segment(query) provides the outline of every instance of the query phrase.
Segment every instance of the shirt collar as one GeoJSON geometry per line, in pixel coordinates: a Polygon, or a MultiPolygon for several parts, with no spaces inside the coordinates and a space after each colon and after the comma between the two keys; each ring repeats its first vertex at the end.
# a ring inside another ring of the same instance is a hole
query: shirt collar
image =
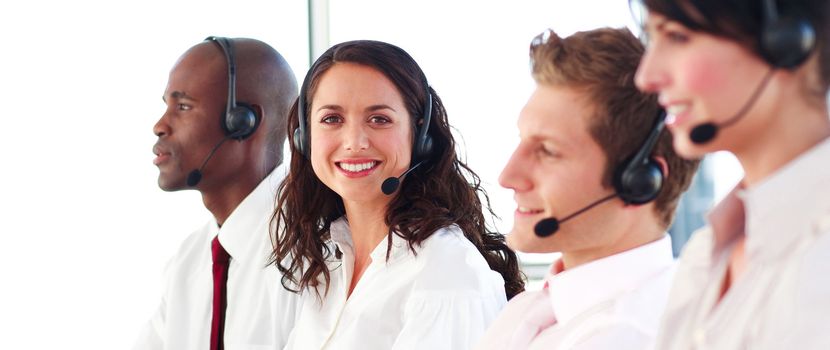
{"type": "MultiPolygon", "coordinates": [[[[331,239],[344,253],[347,252],[353,255],[353,242],[349,226],[345,216],[343,216],[331,223],[330,230],[331,239]]],[[[408,242],[396,234],[392,233],[392,245],[387,263],[391,263],[405,253],[408,248],[408,242]]],[[[386,261],[387,245],[387,239],[383,239],[372,251],[370,254],[372,261],[386,261]]]]}
{"type": "Polygon", "coordinates": [[[830,209],[830,187],[828,183],[830,172],[827,162],[830,157],[830,139],[827,139],[796,158],[751,188],[742,189],[740,184],[712,211],[709,217],[715,239],[714,253],[726,246],[736,236],[745,232],[747,237],[746,246],[748,256],[772,258],[789,251],[795,243],[801,240],[800,234],[809,234],[809,230],[793,229],[807,224],[818,225],[812,221],[827,214],[830,209]]]}
{"type": "Polygon", "coordinates": [[[211,226],[213,235],[218,230],[219,241],[233,259],[242,261],[252,257],[262,258],[263,267],[267,263],[271,253],[269,244],[262,244],[262,239],[270,239],[270,235],[263,237],[263,232],[270,232],[268,227],[274,210],[277,190],[285,176],[286,170],[285,166],[281,165],[276,168],[263,180],[257,186],[233,211],[220,229],[214,218],[211,226]]]}
{"type": "Polygon", "coordinates": [[[713,254],[722,250],[738,237],[744,233],[745,223],[745,212],[743,200],[745,191],[740,182],[728,195],[712,209],[708,215],[708,219],[714,235],[713,250],[713,254]]]}
{"type": "Polygon", "coordinates": [[[566,323],[592,308],[604,302],[612,300],[622,294],[637,288],[646,281],[672,267],[673,259],[670,236],[666,235],[661,239],[633,249],[587,263],[561,272],[561,261],[554,262],[552,274],[547,278],[546,287],[558,323],[562,324],[566,323]]]}

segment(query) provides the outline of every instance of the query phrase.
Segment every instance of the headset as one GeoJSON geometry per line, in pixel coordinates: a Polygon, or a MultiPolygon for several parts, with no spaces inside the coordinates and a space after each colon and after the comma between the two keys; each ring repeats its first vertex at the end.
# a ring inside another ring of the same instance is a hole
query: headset
{"type": "Polygon", "coordinates": [[[547,237],[557,232],[561,224],[584,213],[600,204],[617,197],[621,199],[625,204],[641,205],[654,200],[659,194],[662,188],[665,176],[660,165],[651,155],[654,148],[665,126],[666,111],[660,109],[654,124],[646,139],[634,155],[616,167],[613,178],[614,193],[605,196],[560,219],[556,217],[545,218],[534,224],[534,233],[539,237],[547,237]]]}
{"type": "Polygon", "coordinates": [[[651,155],[656,144],[665,126],[666,111],[661,108],[653,125],[645,141],[634,155],[616,168],[613,179],[613,183],[617,196],[627,204],[639,205],[647,203],[655,199],[659,194],[663,184],[664,174],[660,165],[651,155]]]}
{"type": "Polygon", "coordinates": [[[241,140],[251,136],[256,130],[260,123],[260,118],[250,105],[236,100],[236,68],[234,52],[231,39],[223,37],[209,36],[204,40],[216,42],[221,48],[228,64],[228,94],[225,112],[221,119],[221,126],[225,133],[226,137],[241,140]]]}
{"type": "Polygon", "coordinates": [[[762,28],[759,43],[761,56],[771,65],[777,68],[794,69],[804,62],[815,48],[816,44],[816,33],[812,24],[805,18],[794,16],[784,16],[780,15],[776,5],[776,0],[762,0],[762,11],[763,15],[762,28]]]}
{"type": "MultiPolygon", "coordinates": [[[[311,79],[313,73],[317,67],[317,62],[308,70],[303,82],[298,99],[297,105],[298,127],[294,129],[293,140],[293,144],[296,150],[308,159],[310,159],[310,135],[308,130],[306,117],[307,99],[306,95],[311,79]]],[[[428,133],[431,122],[432,112],[432,96],[428,84],[425,82],[427,98],[423,107],[424,114],[421,119],[422,123],[415,125],[417,134],[413,146],[413,161],[426,158],[431,154],[433,146],[432,138],[428,133]]]]}

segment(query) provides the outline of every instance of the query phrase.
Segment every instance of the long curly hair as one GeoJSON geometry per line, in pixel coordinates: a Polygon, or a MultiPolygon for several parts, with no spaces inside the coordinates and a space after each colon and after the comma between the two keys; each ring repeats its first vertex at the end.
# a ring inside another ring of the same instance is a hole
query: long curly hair
{"type": "MultiPolygon", "coordinates": [[[[424,115],[428,91],[432,96],[432,119],[427,131],[432,139],[432,151],[403,181],[386,209],[385,222],[390,229],[387,238],[387,259],[392,243],[392,234],[396,234],[407,241],[412,251],[440,228],[457,225],[483,256],[491,269],[502,275],[508,299],[524,290],[524,282],[515,253],[507,247],[503,236],[489,228],[483,211],[485,206],[490,215],[494,216],[486,193],[479,178],[456,154],[456,145],[447,120],[447,114],[440,98],[428,84],[425,75],[412,57],[399,47],[379,41],[360,40],[337,44],[322,54],[312,66],[303,85],[305,100],[304,110],[308,110],[321,76],[334,65],[341,62],[350,62],[374,68],[383,74],[397,87],[412,118],[413,131],[419,125],[416,116],[424,115]],[[483,208],[481,197],[486,202],[483,208]]],[[[313,288],[319,297],[321,284],[327,294],[331,276],[326,263],[335,253],[328,244],[331,223],[346,213],[341,197],[326,186],[315,175],[310,162],[295,146],[296,131],[299,125],[298,104],[294,103],[288,118],[287,127],[291,148],[291,161],[289,174],[280,186],[276,209],[272,219],[274,246],[272,261],[282,273],[282,284],[286,289],[297,292],[313,288]]]]}

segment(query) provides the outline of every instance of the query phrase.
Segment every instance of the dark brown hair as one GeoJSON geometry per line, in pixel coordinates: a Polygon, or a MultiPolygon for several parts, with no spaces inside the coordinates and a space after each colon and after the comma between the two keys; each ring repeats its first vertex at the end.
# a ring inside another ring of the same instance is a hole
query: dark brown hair
{"type": "MultiPolygon", "coordinates": [[[[763,57],[760,50],[760,39],[763,28],[763,5],[761,0],[722,0],[714,1],[692,0],[639,0],[652,12],[660,14],[694,31],[699,31],[730,39],[746,47],[760,57],[763,57]]],[[[819,91],[811,91],[823,100],[830,85],[830,45],[826,44],[830,36],[830,0],[787,0],[777,2],[779,15],[802,18],[811,23],[815,30],[821,85],[819,91]]]]}
{"type": "MultiPolygon", "coordinates": [[[[458,159],[446,112],[440,98],[428,84],[424,74],[412,57],[402,49],[384,42],[361,40],[337,44],[321,55],[311,68],[309,89],[306,93],[305,108],[310,105],[320,78],[333,65],[343,62],[355,63],[373,68],[384,74],[397,88],[412,119],[413,131],[417,123],[415,116],[423,116],[428,92],[432,95],[432,118],[428,131],[433,141],[432,153],[403,182],[387,208],[385,222],[390,228],[387,240],[387,259],[393,233],[405,239],[412,251],[440,228],[457,225],[483,256],[492,270],[499,272],[504,279],[506,294],[509,298],[523,291],[524,285],[515,253],[506,246],[503,235],[488,229],[480,196],[484,198],[487,211],[493,216],[488,197],[478,177],[465,163],[458,159]]],[[[314,173],[310,161],[299,152],[292,142],[290,172],[281,186],[273,223],[285,232],[278,232],[272,258],[283,275],[282,281],[284,288],[295,291],[313,288],[320,295],[320,284],[324,285],[327,294],[330,276],[326,263],[334,254],[326,243],[330,236],[330,224],[345,213],[342,199],[320,181],[314,173]]],[[[287,123],[291,141],[298,136],[293,133],[298,126],[297,104],[295,102],[287,123]]]]}
{"type": "MultiPolygon", "coordinates": [[[[642,43],[627,29],[603,28],[589,31],[579,32],[563,39],[550,30],[535,39],[530,53],[533,77],[537,83],[570,87],[584,92],[594,108],[594,113],[589,122],[589,131],[593,139],[601,146],[607,158],[603,181],[606,187],[613,188],[613,177],[617,168],[632,156],[641,147],[653,125],[660,109],[656,95],[640,92],[635,85],[634,76],[644,51],[642,43]]],[[[671,133],[663,130],[652,154],[665,159],[669,170],[655,204],[656,213],[664,226],[668,227],[672,222],[680,195],[687,189],[700,161],[683,159],[674,152],[671,133]]]]}

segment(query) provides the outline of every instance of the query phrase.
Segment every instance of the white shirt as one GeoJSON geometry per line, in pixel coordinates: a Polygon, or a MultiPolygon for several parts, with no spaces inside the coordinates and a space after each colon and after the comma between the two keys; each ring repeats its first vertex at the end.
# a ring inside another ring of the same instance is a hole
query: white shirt
{"type": "Polygon", "coordinates": [[[752,188],[744,190],[737,188],[718,205],[709,216],[710,225],[695,234],[683,251],[658,340],[660,349],[780,349],[789,350],[830,349],[830,138],[803,154],[752,188]],[[744,235],[746,269],[718,302],[734,241],[744,235]]]}
{"type": "Polygon", "coordinates": [[[561,259],[554,263],[551,274],[546,280],[545,287],[539,291],[527,291],[512,299],[478,344],[477,349],[651,349],[656,336],[659,320],[667,300],[674,268],[670,237],[666,235],[660,240],[623,252],[587,263],[564,271],[561,259]]]}
{"type": "Polygon", "coordinates": [[[211,241],[218,234],[220,243],[231,256],[227,282],[227,302],[224,331],[225,349],[278,349],[284,346],[299,311],[299,298],[297,294],[286,291],[281,284],[279,271],[273,265],[267,266],[272,246],[269,231],[270,217],[273,213],[276,189],[284,177],[285,170],[282,166],[276,169],[251,192],[230,215],[220,229],[214,219],[189,236],[169,263],[165,272],[166,284],[159,309],[141,333],[134,349],[204,350],[209,349],[213,291],[211,241]]]}
{"type": "Polygon", "coordinates": [[[506,302],[503,278],[499,274],[491,270],[481,254],[456,226],[440,229],[416,247],[417,255],[412,253],[405,240],[394,234],[388,262],[386,258],[388,240],[384,240],[370,253],[371,261],[348,299],[347,294],[353,271],[354,255],[351,234],[347,222],[342,218],[331,224],[331,238],[342,252],[342,261],[331,264],[331,280],[329,292],[321,301],[312,289],[303,293],[303,311],[291,335],[287,349],[309,350],[314,349],[358,349],[362,350],[415,349],[468,349],[478,339],[506,302]]]}

